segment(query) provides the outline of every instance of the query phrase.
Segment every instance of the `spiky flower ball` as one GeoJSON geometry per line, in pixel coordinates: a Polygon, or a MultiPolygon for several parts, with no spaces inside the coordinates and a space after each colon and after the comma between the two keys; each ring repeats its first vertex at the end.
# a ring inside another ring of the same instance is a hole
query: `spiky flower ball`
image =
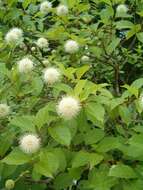
{"type": "Polygon", "coordinates": [[[8,190],[9,190],[13,189],[15,185],[15,181],[11,179],[7,179],[9,180],[6,180],[5,184],[5,188],[8,190]]]}
{"type": "Polygon", "coordinates": [[[37,48],[33,46],[32,48],[31,46],[31,51],[35,51],[36,49],[37,48]]]}
{"type": "Polygon", "coordinates": [[[40,6],[40,11],[42,14],[46,14],[50,11],[51,11],[52,6],[51,2],[47,1],[45,1],[41,3],[40,6]]]}
{"type": "Polygon", "coordinates": [[[33,134],[27,134],[22,137],[21,138],[19,143],[20,145],[21,150],[25,153],[30,154],[34,153],[38,151],[40,147],[40,139],[37,135],[33,134]]]}
{"type": "Polygon", "coordinates": [[[76,41],[72,40],[68,40],[65,44],[64,49],[65,47],[65,52],[72,54],[77,52],[79,49],[79,45],[76,41]]]}
{"type": "Polygon", "coordinates": [[[43,48],[47,48],[49,44],[47,39],[42,37],[38,39],[37,42],[37,46],[42,49],[43,48]]]}
{"type": "Polygon", "coordinates": [[[45,66],[48,66],[50,63],[48,59],[46,59],[42,61],[45,66]]]}
{"type": "Polygon", "coordinates": [[[119,5],[118,5],[116,10],[118,14],[123,14],[127,13],[128,9],[126,5],[122,4],[121,4],[119,5]]]}
{"type": "Polygon", "coordinates": [[[59,5],[56,10],[58,16],[63,16],[68,14],[68,7],[64,5],[59,5]]]}
{"type": "Polygon", "coordinates": [[[59,73],[58,69],[52,67],[50,68],[45,69],[43,78],[44,78],[45,83],[52,84],[58,81],[60,76],[60,71],[59,73]]]}
{"type": "Polygon", "coordinates": [[[72,119],[73,118],[79,113],[80,109],[81,108],[80,103],[76,98],[69,96],[65,97],[63,97],[59,103],[57,107],[57,110],[58,114],[66,120],[72,119]]]}
{"type": "Polygon", "coordinates": [[[20,73],[28,73],[28,72],[32,71],[32,70],[34,66],[33,65],[33,61],[30,59],[26,57],[27,58],[24,58],[18,62],[18,69],[20,73]]]}
{"type": "Polygon", "coordinates": [[[0,118],[7,117],[5,116],[9,115],[10,111],[10,107],[6,104],[0,104],[0,118]]]}
{"type": "Polygon", "coordinates": [[[81,61],[84,62],[88,62],[89,61],[89,57],[85,55],[81,57],[81,61]]]}
{"type": "Polygon", "coordinates": [[[5,39],[8,44],[15,44],[19,43],[23,41],[23,33],[22,29],[18,28],[14,28],[12,29],[6,34],[5,39]]]}

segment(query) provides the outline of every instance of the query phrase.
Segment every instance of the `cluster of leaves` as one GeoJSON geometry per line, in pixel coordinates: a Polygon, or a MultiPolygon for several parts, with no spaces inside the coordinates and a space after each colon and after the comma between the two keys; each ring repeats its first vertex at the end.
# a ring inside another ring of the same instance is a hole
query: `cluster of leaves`
{"type": "Polygon", "coordinates": [[[133,0],[129,1],[119,0],[70,0],[52,1],[53,7],[56,7],[59,3],[66,4],[69,9],[68,15],[61,17],[57,16],[54,8],[50,13],[44,16],[39,12],[39,8],[40,0],[8,0],[0,2],[0,11],[0,102],[7,102],[11,109],[9,117],[0,119],[0,188],[3,188],[6,180],[12,178],[15,182],[15,190],[21,189],[44,190],[74,190],[142,190],[143,184],[143,143],[142,112],[143,106],[141,101],[143,82],[141,77],[142,71],[142,52],[143,34],[142,30],[143,4],[142,0],[133,0]],[[70,95],[78,97],[81,103],[81,110],[77,117],[69,121],[62,119],[57,115],[56,106],[58,101],[64,95],[70,95]],[[37,133],[42,140],[40,149],[37,153],[30,155],[23,153],[19,148],[19,137],[28,132],[37,133]],[[43,63],[45,59],[49,60],[49,66],[55,66],[59,68],[63,78],[55,84],[51,85],[44,84],[42,77],[42,72],[45,67],[43,63]],[[23,29],[24,33],[24,41],[22,46],[9,47],[4,40],[5,33],[13,27],[18,27],[23,29]],[[22,58],[28,55],[33,59],[35,66],[34,70],[29,74],[23,75],[19,74],[16,63],[22,58]],[[70,55],[65,52],[63,46],[68,39],[76,40],[80,45],[80,49],[78,53],[70,55]],[[35,41],[40,37],[44,37],[48,39],[49,43],[49,48],[42,50],[37,47],[35,41]],[[128,7],[128,13],[121,15],[116,15],[116,8],[120,3],[125,3],[128,7]],[[84,55],[89,56],[89,61],[83,63],[80,58],[84,55]],[[32,52],[32,47],[36,48],[32,52]]]}

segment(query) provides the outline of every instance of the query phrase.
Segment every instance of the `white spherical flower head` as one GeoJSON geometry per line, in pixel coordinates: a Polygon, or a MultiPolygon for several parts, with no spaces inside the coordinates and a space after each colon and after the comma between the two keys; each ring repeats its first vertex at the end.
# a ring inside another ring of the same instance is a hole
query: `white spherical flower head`
{"type": "Polygon", "coordinates": [[[57,107],[57,110],[58,114],[66,120],[69,120],[73,118],[77,115],[80,110],[80,102],[76,99],[70,96],[66,96],[68,97],[63,97],[61,101],[59,103],[57,107]]]}
{"type": "Polygon", "coordinates": [[[48,66],[50,63],[48,59],[46,59],[42,61],[45,66],[48,66]]]}
{"type": "Polygon", "coordinates": [[[117,13],[122,14],[123,14],[127,13],[128,9],[126,5],[122,4],[120,5],[118,5],[117,8],[117,13]]]}
{"type": "Polygon", "coordinates": [[[24,58],[18,62],[18,69],[20,73],[27,73],[31,71],[32,71],[33,67],[33,61],[32,61],[28,58],[24,58]]]}
{"type": "Polygon", "coordinates": [[[58,81],[60,76],[60,72],[57,70],[59,69],[53,68],[52,67],[50,68],[45,69],[43,79],[44,77],[44,81],[49,84],[53,84],[58,81]]]}
{"type": "Polygon", "coordinates": [[[36,49],[37,48],[33,46],[32,48],[31,46],[31,51],[35,51],[36,49]]]}
{"type": "Polygon", "coordinates": [[[43,38],[39,38],[37,41],[37,46],[40,48],[44,48],[48,47],[49,44],[47,39],[43,38]]]}
{"type": "Polygon", "coordinates": [[[22,42],[23,38],[23,31],[21,29],[17,28],[14,28],[12,29],[6,34],[5,39],[8,44],[19,43],[17,42],[22,42]]]}
{"type": "Polygon", "coordinates": [[[1,117],[5,117],[9,114],[10,110],[10,107],[6,104],[0,104],[0,117],[3,118],[1,117]]]}
{"type": "Polygon", "coordinates": [[[40,8],[41,13],[46,14],[51,10],[52,6],[51,2],[47,1],[45,1],[41,3],[40,8]]]}
{"type": "Polygon", "coordinates": [[[81,61],[84,62],[88,62],[89,61],[89,57],[85,55],[83,57],[82,55],[81,61]]]}
{"type": "Polygon", "coordinates": [[[72,40],[68,40],[65,44],[65,50],[66,52],[71,54],[76,53],[79,49],[79,45],[76,41],[72,40]]]}
{"type": "Polygon", "coordinates": [[[20,145],[21,150],[25,153],[29,154],[34,153],[38,151],[40,147],[40,139],[37,135],[33,134],[27,134],[21,138],[19,143],[20,145]]]}
{"type": "Polygon", "coordinates": [[[63,16],[68,14],[68,7],[64,5],[59,5],[56,10],[58,16],[63,16]]]}

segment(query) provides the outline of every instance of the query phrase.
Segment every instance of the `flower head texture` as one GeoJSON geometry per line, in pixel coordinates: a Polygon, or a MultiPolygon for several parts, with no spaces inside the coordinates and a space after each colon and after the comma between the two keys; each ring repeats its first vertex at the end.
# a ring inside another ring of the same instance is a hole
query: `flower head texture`
{"type": "Polygon", "coordinates": [[[117,13],[122,14],[123,14],[127,13],[128,9],[126,5],[122,4],[120,4],[119,6],[118,4],[116,11],[117,9],[117,13]]]}
{"type": "Polygon", "coordinates": [[[49,84],[52,84],[58,81],[60,76],[60,71],[59,73],[58,69],[52,67],[50,68],[45,69],[43,79],[44,77],[44,81],[49,84]]]}
{"type": "Polygon", "coordinates": [[[65,52],[72,54],[77,52],[79,49],[79,45],[76,41],[72,40],[68,40],[65,44],[65,48],[64,46],[65,50],[65,52]]]}
{"type": "Polygon", "coordinates": [[[67,97],[63,97],[59,103],[57,107],[57,110],[58,114],[66,120],[69,120],[73,118],[79,113],[81,106],[80,107],[80,102],[76,99],[74,97],[68,96],[67,97]]]}
{"type": "Polygon", "coordinates": [[[50,63],[48,59],[46,59],[42,61],[45,66],[48,66],[50,63]]]}
{"type": "Polygon", "coordinates": [[[21,29],[17,28],[14,28],[12,29],[6,34],[5,39],[8,44],[14,44],[15,42],[15,44],[19,42],[22,42],[23,38],[23,31],[21,29]]]}
{"type": "Polygon", "coordinates": [[[5,117],[8,115],[10,111],[10,107],[6,104],[0,104],[0,118],[5,117]]]}
{"type": "Polygon", "coordinates": [[[85,55],[81,57],[81,61],[84,62],[88,62],[89,61],[89,57],[85,55]]]}
{"type": "Polygon", "coordinates": [[[58,16],[63,16],[68,14],[68,7],[64,5],[59,5],[56,10],[58,16]]]}
{"type": "Polygon", "coordinates": [[[51,10],[52,6],[51,2],[47,1],[45,1],[41,3],[40,6],[40,10],[42,14],[46,14],[51,10]]]}
{"type": "Polygon", "coordinates": [[[43,38],[39,38],[37,41],[37,46],[42,49],[43,48],[49,47],[48,46],[49,44],[47,39],[43,38]]]}
{"type": "Polygon", "coordinates": [[[20,145],[21,150],[25,153],[29,154],[34,153],[38,151],[40,147],[40,139],[37,135],[33,134],[27,134],[22,137],[21,138],[19,143],[20,145]]]}
{"type": "Polygon", "coordinates": [[[26,57],[27,58],[24,58],[18,62],[18,69],[20,73],[27,73],[31,71],[32,71],[33,67],[33,61],[30,60],[32,59],[30,59],[26,57]]]}
{"type": "Polygon", "coordinates": [[[9,190],[13,189],[15,185],[15,181],[11,179],[7,179],[9,180],[6,180],[5,184],[5,188],[8,190],[9,190]]]}

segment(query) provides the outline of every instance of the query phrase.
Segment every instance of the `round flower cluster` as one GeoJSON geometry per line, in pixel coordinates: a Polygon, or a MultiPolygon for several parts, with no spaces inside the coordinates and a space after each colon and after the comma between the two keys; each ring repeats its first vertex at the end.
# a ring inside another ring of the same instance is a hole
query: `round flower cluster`
{"type": "Polygon", "coordinates": [[[79,49],[79,45],[76,41],[72,40],[68,40],[65,44],[65,48],[64,46],[65,50],[65,52],[72,54],[77,52],[79,49]]]}
{"type": "Polygon", "coordinates": [[[6,104],[0,104],[0,118],[5,117],[8,115],[10,111],[10,107],[6,104]]]}
{"type": "Polygon", "coordinates": [[[59,73],[58,69],[52,67],[50,68],[45,69],[43,79],[44,77],[44,81],[48,84],[53,84],[58,81],[60,76],[60,71],[59,73]]]}
{"type": "Polygon", "coordinates": [[[128,9],[126,5],[122,4],[120,4],[119,6],[118,4],[116,11],[118,12],[116,13],[123,14],[127,13],[128,9]]]}
{"type": "Polygon", "coordinates": [[[44,66],[48,66],[50,63],[48,59],[46,59],[42,61],[44,65],[44,66]]]}
{"type": "Polygon", "coordinates": [[[43,48],[49,47],[48,46],[49,44],[47,39],[46,39],[42,37],[43,38],[39,38],[37,41],[37,46],[42,49],[43,48]]]}
{"type": "Polygon", "coordinates": [[[46,14],[51,10],[52,6],[51,2],[47,1],[45,1],[41,3],[40,7],[40,11],[42,14],[46,14]]]}
{"type": "Polygon", "coordinates": [[[9,190],[13,189],[15,185],[15,181],[11,179],[7,179],[9,180],[6,180],[5,184],[5,188],[8,190],[9,190]]]}
{"type": "Polygon", "coordinates": [[[12,29],[6,34],[5,39],[8,44],[14,44],[19,43],[23,41],[23,31],[21,29],[17,28],[14,28],[12,29]]]}
{"type": "Polygon", "coordinates": [[[24,58],[18,62],[18,69],[20,73],[27,73],[31,71],[32,71],[32,70],[34,66],[33,65],[33,60],[32,62],[29,58],[25,57],[27,58],[24,58]]]}
{"type": "Polygon", "coordinates": [[[67,120],[74,118],[79,112],[81,107],[80,104],[80,102],[76,99],[74,97],[68,96],[67,97],[63,97],[59,103],[57,107],[57,111],[60,116],[67,120]]]}
{"type": "Polygon", "coordinates": [[[56,10],[58,16],[63,16],[68,14],[68,7],[64,5],[59,5],[56,10]]]}
{"type": "Polygon", "coordinates": [[[88,62],[89,61],[89,57],[85,55],[81,57],[81,61],[84,62],[88,62]]]}
{"type": "Polygon", "coordinates": [[[21,138],[19,143],[20,145],[21,150],[25,153],[29,154],[34,153],[38,151],[40,147],[40,139],[37,135],[33,134],[27,134],[25,135],[21,138]]]}

